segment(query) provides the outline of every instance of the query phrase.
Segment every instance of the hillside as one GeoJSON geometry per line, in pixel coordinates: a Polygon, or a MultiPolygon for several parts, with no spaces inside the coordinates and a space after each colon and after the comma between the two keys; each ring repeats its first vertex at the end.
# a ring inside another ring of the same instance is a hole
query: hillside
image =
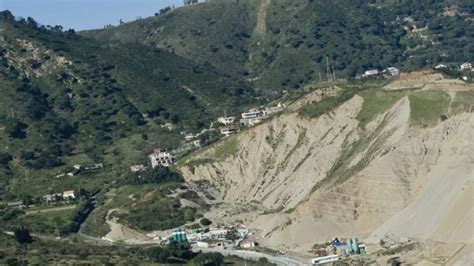
{"type": "Polygon", "coordinates": [[[22,197],[26,195],[39,196],[52,191],[61,191],[79,186],[92,191],[123,174],[130,165],[143,162],[147,153],[156,147],[177,149],[182,139],[179,132],[183,130],[196,131],[208,127],[211,122],[225,111],[236,111],[256,101],[254,97],[255,93],[248,83],[210,66],[195,63],[163,50],[139,44],[129,44],[111,45],[83,37],[71,31],[64,31],[59,27],[40,26],[32,19],[15,20],[11,13],[5,11],[0,14],[0,105],[1,187],[0,198],[22,197]],[[57,175],[76,164],[91,165],[100,163],[104,164],[106,169],[97,171],[88,178],[53,178],[57,175]]]}
{"type": "Polygon", "coordinates": [[[105,29],[81,32],[80,34],[102,40],[121,43],[140,43],[164,49],[193,61],[211,65],[252,81],[255,86],[271,90],[292,89],[327,79],[327,62],[337,78],[353,77],[371,68],[381,69],[394,65],[405,71],[409,71],[443,63],[459,64],[474,59],[472,42],[474,6],[471,0],[451,2],[441,1],[375,1],[359,0],[318,1],[306,0],[293,1],[249,0],[207,1],[209,2],[175,9],[163,14],[105,29]]]}
{"type": "Polygon", "coordinates": [[[467,62],[474,62],[474,0],[447,1],[399,0],[212,0],[179,8],[162,9],[161,14],[112,27],[76,33],[58,26],[40,25],[32,18],[15,17],[8,11],[0,11],[0,241],[0,263],[16,264],[18,256],[29,257],[31,263],[132,263],[204,263],[237,254],[260,265],[307,262],[313,251],[335,238],[357,237],[367,246],[368,256],[350,256],[350,264],[391,264],[392,258],[405,263],[463,264],[473,256],[474,192],[474,70],[467,62]],[[368,69],[384,69],[392,65],[403,70],[396,75],[382,74],[367,78],[359,76],[368,69]],[[242,112],[258,107],[258,125],[245,125],[239,117],[242,112]],[[156,148],[169,153],[162,165],[151,167],[148,155],[156,148]],[[216,118],[225,114],[237,118],[226,128],[216,118]],[[188,242],[212,240],[208,249],[197,245],[193,253],[188,242]],[[34,239],[21,239],[30,232],[34,239]],[[246,241],[251,250],[242,250],[246,241]],[[232,131],[228,137],[222,129],[232,131]]]}
{"type": "Polygon", "coordinates": [[[218,191],[225,207],[217,208],[206,215],[217,221],[230,224],[240,221],[258,232],[257,240],[266,246],[294,251],[304,254],[316,243],[323,243],[335,237],[358,237],[376,245],[387,234],[396,239],[407,237],[417,241],[440,241],[436,243],[473,244],[472,233],[473,218],[472,191],[474,162],[472,130],[474,125],[473,104],[474,87],[455,80],[444,79],[438,74],[424,72],[411,74],[423,79],[424,83],[403,77],[388,84],[373,83],[363,84],[349,100],[339,103],[332,101],[332,108],[323,114],[308,117],[308,110],[318,110],[313,106],[321,106],[358,85],[352,84],[316,90],[291,105],[285,113],[195,154],[181,163],[180,169],[187,181],[207,182],[218,191]],[[396,83],[415,88],[404,89],[396,83]]]}

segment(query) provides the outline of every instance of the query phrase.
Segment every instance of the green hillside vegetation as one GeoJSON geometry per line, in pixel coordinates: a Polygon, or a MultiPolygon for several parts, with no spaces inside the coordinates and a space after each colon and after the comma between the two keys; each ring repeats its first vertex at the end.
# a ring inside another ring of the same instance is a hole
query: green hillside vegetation
{"type": "Polygon", "coordinates": [[[140,247],[131,247],[119,245],[109,246],[95,246],[76,237],[59,241],[34,238],[31,244],[20,246],[14,237],[3,234],[0,234],[0,264],[5,265],[21,265],[25,264],[40,265],[56,265],[60,264],[75,265],[94,265],[115,264],[138,265],[136,264],[159,265],[168,265],[172,264],[185,265],[204,265],[204,263],[210,263],[210,265],[226,265],[230,264],[239,265],[248,264],[246,265],[265,266],[275,265],[264,259],[257,261],[245,260],[235,257],[225,257],[217,253],[195,253],[191,252],[189,246],[180,244],[173,242],[170,246],[140,247]],[[211,264],[214,262],[219,264],[211,264]]]}
{"type": "Polygon", "coordinates": [[[100,38],[111,42],[144,43],[153,47],[158,47],[166,49],[171,52],[205,65],[213,64],[226,73],[237,73],[241,75],[246,75],[243,68],[248,56],[247,49],[256,19],[256,10],[260,1],[242,0],[244,1],[217,1],[204,5],[192,5],[185,8],[181,8],[170,11],[163,15],[138,20],[132,23],[125,23],[118,29],[112,28],[105,30],[82,32],[83,35],[100,38]]]}
{"type": "Polygon", "coordinates": [[[178,55],[203,64],[211,65],[253,80],[254,86],[274,91],[304,87],[305,84],[326,80],[327,61],[339,78],[348,78],[372,68],[382,69],[392,65],[408,71],[442,63],[461,63],[474,60],[472,39],[474,33],[468,29],[473,27],[474,3],[470,0],[453,2],[437,1],[399,1],[387,0],[377,1],[365,0],[351,1],[347,0],[327,1],[304,0],[294,1],[229,0],[225,1],[214,1],[171,10],[164,14],[101,30],[85,31],[80,34],[112,42],[136,42],[169,50],[178,55]],[[445,16],[445,7],[451,7],[455,12],[453,16],[445,16]]]}
{"type": "Polygon", "coordinates": [[[131,164],[144,163],[149,152],[156,147],[172,149],[178,147],[182,139],[180,131],[197,131],[209,126],[210,122],[225,111],[235,112],[255,102],[255,93],[246,81],[233,77],[210,65],[195,63],[163,50],[136,43],[124,44],[108,44],[77,35],[71,30],[63,32],[61,27],[39,26],[32,18],[15,20],[11,13],[5,11],[0,14],[0,25],[2,29],[0,49],[0,144],[0,184],[0,199],[9,199],[30,194],[34,196],[80,187],[90,190],[123,177],[131,164]],[[59,174],[67,172],[74,164],[91,165],[102,163],[105,169],[84,172],[77,176],[54,177],[59,174]]]}
{"type": "MultiPolygon", "coordinates": [[[[69,229],[72,225],[71,225],[75,212],[74,208],[69,210],[62,210],[49,212],[20,215],[16,216],[16,214],[9,219],[8,220],[6,214],[3,214],[0,224],[5,230],[9,230],[13,231],[15,228],[23,226],[29,229],[32,234],[48,235],[53,236],[57,236],[64,235],[69,229]]],[[[0,214],[4,211],[0,210],[0,214]]]]}
{"type": "Polygon", "coordinates": [[[110,214],[110,218],[117,217],[119,222],[128,226],[142,231],[165,230],[181,226],[188,222],[192,222],[201,216],[207,207],[205,203],[194,191],[188,190],[181,183],[171,182],[161,184],[131,185],[122,186],[107,193],[98,208],[94,211],[86,222],[84,233],[96,236],[103,236],[109,232],[109,226],[105,223],[107,214],[109,210],[116,209],[110,214]],[[199,204],[203,208],[193,208],[181,205],[180,199],[187,199],[199,204]],[[181,189],[182,193],[174,192],[181,189]]]}
{"type": "MultiPolygon", "coordinates": [[[[412,125],[427,127],[458,113],[473,110],[474,94],[468,91],[454,93],[414,90],[386,91],[381,88],[390,80],[361,80],[355,77],[369,69],[395,66],[407,71],[429,68],[439,63],[453,65],[474,60],[474,1],[324,0],[211,0],[181,8],[161,10],[159,14],[115,27],[77,33],[58,26],[40,25],[31,18],[16,18],[8,11],[0,12],[0,264],[23,265],[21,257],[33,264],[129,264],[188,263],[196,266],[211,261],[223,262],[222,255],[193,254],[188,246],[172,243],[168,246],[145,248],[124,247],[119,243],[113,247],[98,247],[81,241],[78,232],[97,237],[105,236],[110,230],[106,218],[114,218],[121,224],[140,231],[166,230],[182,226],[200,227],[199,221],[210,207],[189,187],[174,166],[151,168],[147,155],[155,148],[172,151],[192,172],[197,165],[229,159],[237,155],[239,147],[237,135],[222,140],[218,130],[210,130],[198,137],[202,144],[214,150],[196,160],[205,150],[186,156],[193,149],[185,149],[183,133],[200,132],[224,113],[236,115],[243,110],[268,103],[293,102],[311,90],[339,85],[343,91],[338,95],[308,104],[299,110],[300,117],[314,119],[330,112],[357,94],[365,99],[358,117],[361,133],[368,124],[403,97],[409,97],[412,125]],[[34,242],[20,245],[14,238],[1,232],[14,230],[25,226],[34,236],[34,242]],[[77,199],[44,200],[42,196],[74,189],[82,196],[77,199]],[[36,214],[30,211],[64,206],[71,208],[36,214]],[[130,165],[144,164],[147,170],[130,173],[130,165]],[[24,209],[7,206],[14,201],[26,203],[24,209]],[[52,241],[57,235],[66,239],[52,241]],[[455,11],[448,14],[445,7],[455,11]],[[83,230],[78,231],[86,218],[83,230]]],[[[346,143],[337,163],[315,187],[343,182],[370,163],[385,135],[372,145],[371,141],[383,133],[384,120],[374,131],[351,145],[346,143]],[[367,149],[366,157],[355,165],[349,164],[359,152],[367,149]]],[[[301,132],[295,146],[289,150],[288,157],[306,142],[306,132],[301,132]]],[[[272,147],[281,136],[271,136],[266,140],[272,147]]],[[[450,69],[457,78],[467,73],[450,69]]],[[[268,265],[264,260],[253,265],[268,265]]],[[[243,263],[237,259],[230,258],[230,262],[243,263]]]]}

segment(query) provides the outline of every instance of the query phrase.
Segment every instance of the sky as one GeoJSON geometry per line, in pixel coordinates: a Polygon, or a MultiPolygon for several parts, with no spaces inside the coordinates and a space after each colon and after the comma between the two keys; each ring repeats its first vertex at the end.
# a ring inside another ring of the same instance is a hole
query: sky
{"type": "Polygon", "coordinates": [[[43,25],[62,25],[65,30],[71,28],[77,31],[81,30],[103,28],[106,24],[118,25],[120,18],[125,22],[135,20],[138,16],[143,18],[155,15],[161,8],[174,5],[177,7],[183,5],[183,0],[0,0],[0,11],[5,9],[9,10],[17,17],[32,17],[39,23],[43,25]]]}

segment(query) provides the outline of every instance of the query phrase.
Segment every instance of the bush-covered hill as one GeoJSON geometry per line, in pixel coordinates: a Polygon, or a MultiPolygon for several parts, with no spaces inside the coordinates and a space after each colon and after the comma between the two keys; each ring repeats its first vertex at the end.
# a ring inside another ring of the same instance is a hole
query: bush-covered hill
{"type": "Polygon", "coordinates": [[[253,80],[256,86],[269,89],[296,88],[326,78],[327,61],[338,77],[351,77],[371,68],[383,68],[394,65],[406,70],[413,70],[442,63],[461,63],[474,60],[473,29],[474,2],[470,0],[453,1],[399,0],[301,0],[295,1],[291,0],[223,0],[204,3],[171,10],[164,14],[101,30],[81,32],[81,34],[108,41],[141,43],[166,49],[176,54],[198,62],[213,65],[228,72],[232,72],[253,80]]]}
{"type": "Polygon", "coordinates": [[[103,183],[99,174],[94,174],[91,180],[67,177],[55,179],[55,175],[62,173],[74,164],[83,164],[105,163],[107,168],[104,172],[109,181],[117,179],[117,174],[128,167],[127,163],[139,163],[153,147],[174,148],[182,138],[179,134],[180,130],[194,131],[209,126],[210,122],[225,111],[232,112],[255,101],[254,92],[247,82],[224,73],[212,66],[193,62],[163,50],[139,44],[119,44],[111,45],[75,34],[72,30],[64,32],[60,26],[52,27],[40,26],[32,19],[15,19],[9,11],[0,12],[0,198],[11,197],[11,193],[20,196],[28,190],[39,194],[47,191],[72,188],[78,185],[93,187],[103,183]]]}

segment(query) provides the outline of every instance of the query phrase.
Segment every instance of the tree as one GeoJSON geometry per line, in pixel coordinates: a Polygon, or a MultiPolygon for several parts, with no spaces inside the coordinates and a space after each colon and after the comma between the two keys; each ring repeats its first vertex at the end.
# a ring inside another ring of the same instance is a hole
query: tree
{"type": "Polygon", "coordinates": [[[204,226],[210,226],[208,225],[212,224],[212,220],[211,222],[210,220],[206,218],[202,218],[200,221],[200,224],[204,226]]]}
{"type": "Polygon", "coordinates": [[[35,29],[38,28],[38,23],[31,17],[27,17],[27,25],[30,26],[30,27],[35,29]]]}
{"type": "Polygon", "coordinates": [[[218,253],[201,253],[188,263],[188,265],[211,265],[216,266],[223,265],[224,261],[224,258],[222,254],[218,253]]]}
{"type": "Polygon", "coordinates": [[[146,250],[146,254],[150,257],[151,257],[155,260],[160,263],[166,263],[168,258],[172,255],[171,254],[168,249],[161,247],[152,247],[146,250]]]}
{"type": "Polygon", "coordinates": [[[240,238],[238,233],[237,230],[233,229],[235,230],[229,230],[227,233],[225,238],[228,240],[235,241],[233,240],[238,240],[240,238]]]}
{"type": "Polygon", "coordinates": [[[24,227],[19,227],[21,228],[16,228],[14,231],[15,238],[19,244],[20,243],[22,245],[32,243],[33,241],[33,240],[28,229],[24,227]]]}
{"type": "Polygon", "coordinates": [[[6,153],[0,153],[0,164],[4,165],[8,165],[9,162],[13,160],[13,158],[10,154],[6,153]]]}
{"type": "Polygon", "coordinates": [[[11,119],[6,123],[5,127],[5,131],[11,138],[18,139],[23,139],[27,136],[26,135],[25,129],[29,126],[28,125],[16,119],[11,119]]]}
{"type": "Polygon", "coordinates": [[[24,197],[23,195],[22,202],[26,207],[28,207],[28,206],[33,204],[33,197],[30,195],[25,195],[24,197]]]}
{"type": "Polygon", "coordinates": [[[13,14],[8,10],[3,10],[5,11],[0,12],[0,18],[2,18],[6,21],[14,21],[15,18],[13,14]]]}

